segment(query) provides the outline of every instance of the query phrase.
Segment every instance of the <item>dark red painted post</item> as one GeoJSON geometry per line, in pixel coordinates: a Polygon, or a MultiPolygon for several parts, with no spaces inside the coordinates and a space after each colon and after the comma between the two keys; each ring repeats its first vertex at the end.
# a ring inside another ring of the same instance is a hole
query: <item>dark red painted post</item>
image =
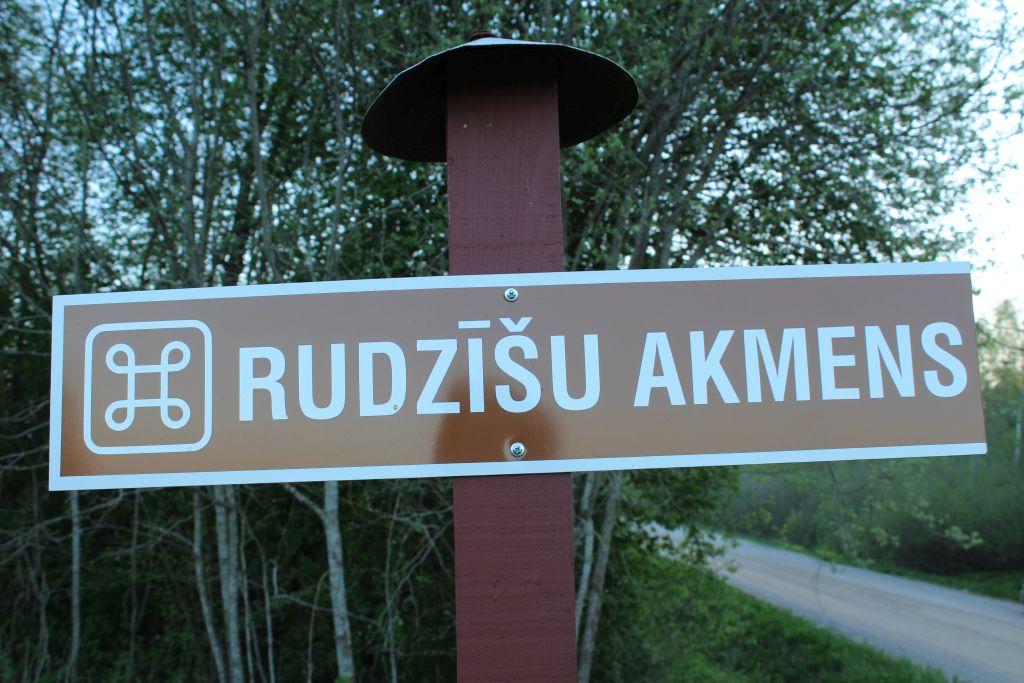
{"type": "MultiPolygon", "coordinates": [[[[464,683],[489,681],[576,682],[573,549],[573,502],[571,474],[456,478],[454,485],[456,572],[456,614],[459,680],[464,683]]],[[[449,213],[449,267],[451,274],[469,274],[559,271],[563,269],[563,241],[560,190],[558,96],[553,62],[539,62],[516,78],[493,80],[487,53],[468,51],[453,56],[448,65],[447,142],[449,213]]]]}
{"type": "MultiPolygon", "coordinates": [[[[499,39],[485,33],[465,44],[431,56],[396,76],[369,108],[361,126],[365,142],[381,153],[412,161],[447,161],[449,189],[449,272],[458,275],[562,271],[563,249],[559,148],[591,139],[621,121],[637,103],[637,87],[627,72],[604,57],[568,46],[499,39]]],[[[461,683],[503,682],[576,682],[573,550],[573,504],[571,474],[459,477],[454,487],[458,672],[461,683]]]]}

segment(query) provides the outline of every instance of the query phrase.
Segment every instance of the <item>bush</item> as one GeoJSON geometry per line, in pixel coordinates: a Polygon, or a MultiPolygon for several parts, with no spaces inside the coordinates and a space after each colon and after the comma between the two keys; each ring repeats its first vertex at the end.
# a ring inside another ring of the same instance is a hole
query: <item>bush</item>
{"type": "Polygon", "coordinates": [[[944,681],[942,675],[887,656],[823,630],[806,621],[737,591],[709,571],[633,545],[620,548],[607,590],[594,681],[602,683],[741,683],[760,681],[789,681],[833,683],[871,681],[907,682],[944,681]]]}

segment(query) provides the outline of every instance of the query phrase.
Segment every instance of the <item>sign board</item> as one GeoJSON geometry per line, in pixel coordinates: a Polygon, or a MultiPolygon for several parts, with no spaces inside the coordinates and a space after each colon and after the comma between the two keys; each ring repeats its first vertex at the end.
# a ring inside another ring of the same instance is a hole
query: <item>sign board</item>
{"type": "Polygon", "coordinates": [[[459,276],[59,296],[54,299],[53,323],[50,488],[72,489],[494,474],[695,466],[985,453],[985,441],[968,264],[917,263],[459,276]]]}

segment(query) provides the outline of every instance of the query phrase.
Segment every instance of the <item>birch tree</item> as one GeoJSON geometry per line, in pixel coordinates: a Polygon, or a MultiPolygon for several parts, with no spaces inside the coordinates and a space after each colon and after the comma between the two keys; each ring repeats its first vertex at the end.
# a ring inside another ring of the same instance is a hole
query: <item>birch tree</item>
{"type": "Polygon", "coordinates": [[[342,536],[340,527],[338,482],[331,481],[323,483],[323,505],[318,505],[297,488],[286,484],[289,491],[301,502],[314,512],[323,526],[327,553],[335,655],[339,681],[346,683],[355,680],[355,670],[352,653],[352,642],[347,603],[342,536]]]}
{"type": "MultiPolygon", "coordinates": [[[[992,170],[995,150],[975,130],[993,104],[1018,112],[1016,92],[995,93],[993,75],[1020,66],[1002,59],[1014,37],[1001,23],[982,27],[967,15],[964,2],[694,0],[663,7],[641,2],[482,2],[388,7],[354,0],[275,0],[66,2],[0,2],[0,571],[0,600],[11,607],[0,619],[0,679],[74,679],[290,680],[330,669],[367,680],[451,680],[455,670],[450,488],[447,481],[330,484],[308,496],[316,515],[281,487],[51,495],[46,489],[51,296],[66,293],[445,274],[446,219],[444,167],[385,159],[369,150],[357,134],[360,119],[388,79],[412,63],[485,27],[505,37],[564,41],[615,58],[636,76],[642,97],[637,111],[612,132],[563,153],[567,269],[900,260],[940,255],[962,239],[935,221],[963,194],[965,163],[992,170]],[[330,594],[329,607],[316,602],[321,575],[330,594]]],[[[648,523],[690,529],[692,547],[702,544],[696,522],[732,480],[728,471],[584,476],[579,488],[578,636],[594,681],[602,677],[601,641],[617,632],[604,591],[628,571],[621,550],[653,542],[635,530],[648,523]]]]}

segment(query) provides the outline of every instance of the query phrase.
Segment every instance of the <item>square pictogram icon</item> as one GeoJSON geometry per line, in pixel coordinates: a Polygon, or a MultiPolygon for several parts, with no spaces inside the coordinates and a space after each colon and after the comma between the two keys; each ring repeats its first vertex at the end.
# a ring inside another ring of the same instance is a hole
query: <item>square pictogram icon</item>
{"type": "Polygon", "coordinates": [[[85,345],[83,401],[83,433],[86,446],[95,454],[127,454],[193,452],[202,449],[212,437],[212,335],[208,326],[199,320],[163,320],[99,324],[88,333],[85,345]]]}

